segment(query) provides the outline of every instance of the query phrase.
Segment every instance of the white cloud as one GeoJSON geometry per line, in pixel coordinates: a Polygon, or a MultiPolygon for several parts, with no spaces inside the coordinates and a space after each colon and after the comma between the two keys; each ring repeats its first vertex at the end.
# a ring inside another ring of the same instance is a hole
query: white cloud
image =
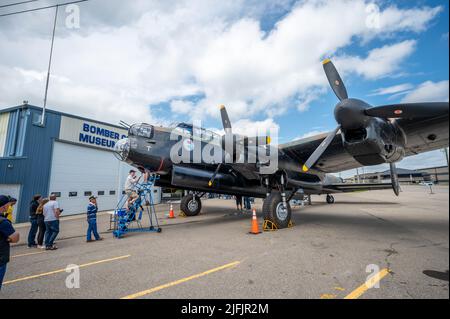
{"type": "Polygon", "coordinates": [[[188,114],[193,111],[192,110],[194,105],[192,102],[179,100],[173,100],[170,105],[172,113],[183,114],[188,114]]]}
{"type": "MultiPolygon", "coordinates": [[[[320,96],[322,89],[329,89],[319,61],[325,57],[334,55],[360,39],[382,38],[404,31],[422,32],[442,8],[425,7],[405,10],[391,6],[381,12],[382,28],[368,28],[366,6],[370,1],[356,0],[317,1],[307,0],[297,2],[269,32],[261,31],[261,19],[273,11],[289,10],[289,1],[283,1],[279,6],[270,1],[233,1],[211,2],[206,0],[152,1],[139,0],[131,2],[114,1],[89,1],[81,6],[81,29],[65,29],[62,11],[56,37],[52,74],[66,81],[51,80],[49,91],[49,106],[64,111],[112,122],[122,119],[128,122],[141,121],[151,122],[157,120],[147,105],[176,100],[185,100],[186,96],[201,95],[206,97],[193,103],[189,113],[192,118],[201,119],[209,116],[220,118],[216,105],[226,104],[232,121],[263,115],[270,118],[281,115],[291,106],[306,111],[310,102],[320,96]]],[[[29,13],[26,19],[15,16],[0,20],[0,77],[5,85],[0,86],[0,108],[15,105],[26,99],[32,104],[42,105],[45,81],[40,75],[46,72],[52,16],[51,10],[29,13]]],[[[415,41],[409,40],[372,50],[366,58],[345,56],[339,60],[346,72],[355,72],[371,79],[387,76],[397,71],[402,60],[415,49],[415,41]]],[[[174,108],[182,106],[175,103],[174,108]]]]}
{"type": "Polygon", "coordinates": [[[348,57],[338,58],[336,62],[337,67],[348,72],[350,71],[363,76],[368,79],[376,79],[392,75],[392,74],[400,69],[402,60],[412,54],[416,46],[416,40],[407,40],[402,42],[391,45],[386,45],[382,47],[371,50],[366,58],[356,57],[348,57]]]}
{"type": "Polygon", "coordinates": [[[449,101],[449,80],[445,81],[435,82],[429,81],[425,82],[420,85],[414,90],[404,97],[402,101],[403,103],[426,102],[440,102],[449,101]]]}
{"type": "Polygon", "coordinates": [[[439,13],[443,11],[443,7],[441,6],[433,8],[427,8],[426,10],[415,8],[404,10],[402,10],[394,6],[390,6],[381,12],[380,17],[380,32],[388,33],[393,32],[397,32],[401,30],[406,30],[416,32],[421,32],[425,30],[431,20],[439,13]]]}
{"type": "Polygon", "coordinates": [[[242,119],[232,124],[233,133],[249,136],[264,136],[267,132],[271,136],[273,141],[275,142],[275,136],[278,136],[279,126],[272,118],[269,118],[264,120],[258,121],[254,121],[247,119],[242,119]]]}
{"type": "Polygon", "coordinates": [[[389,87],[380,88],[373,91],[369,96],[377,96],[395,94],[406,94],[405,92],[409,91],[410,90],[415,87],[413,85],[409,83],[404,83],[406,84],[401,84],[389,87]]]}

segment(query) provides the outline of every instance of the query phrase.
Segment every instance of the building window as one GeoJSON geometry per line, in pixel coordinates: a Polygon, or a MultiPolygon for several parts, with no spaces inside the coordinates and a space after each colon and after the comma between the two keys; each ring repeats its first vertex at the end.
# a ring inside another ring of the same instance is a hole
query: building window
{"type": "Polygon", "coordinates": [[[112,190],[109,192],[109,195],[115,195],[116,193],[116,191],[112,190]]]}
{"type": "Polygon", "coordinates": [[[103,191],[98,191],[98,195],[101,196],[105,195],[105,192],[103,191]]]}
{"type": "Polygon", "coordinates": [[[77,192],[69,192],[69,197],[76,197],[77,196],[77,192]]]}
{"type": "Polygon", "coordinates": [[[90,191],[85,191],[84,194],[84,196],[91,196],[92,194],[92,192],[90,191]]]}
{"type": "Polygon", "coordinates": [[[57,197],[61,197],[61,192],[52,192],[51,195],[53,195],[57,197]]]}
{"type": "Polygon", "coordinates": [[[42,113],[33,113],[32,116],[32,124],[38,126],[40,126],[41,125],[42,113]]]}

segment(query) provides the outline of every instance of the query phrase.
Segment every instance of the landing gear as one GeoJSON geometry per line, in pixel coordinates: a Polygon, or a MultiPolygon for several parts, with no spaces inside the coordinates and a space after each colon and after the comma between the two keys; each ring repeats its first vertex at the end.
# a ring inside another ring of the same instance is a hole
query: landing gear
{"type": "Polygon", "coordinates": [[[326,202],[329,204],[333,204],[335,201],[334,197],[331,195],[329,193],[326,197],[326,202]]]}
{"type": "Polygon", "coordinates": [[[263,209],[264,219],[270,221],[275,224],[278,229],[284,228],[288,228],[291,218],[291,208],[289,202],[283,203],[282,197],[280,193],[276,192],[272,192],[263,202],[263,209]]]}
{"type": "Polygon", "coordinates": [[[180,206],[181,211],[187,216],[195,216],[199,214],[201,210],[202,205],[201,202],[200,197],[194,194],[188,194],[182,198],[180,206]]]}

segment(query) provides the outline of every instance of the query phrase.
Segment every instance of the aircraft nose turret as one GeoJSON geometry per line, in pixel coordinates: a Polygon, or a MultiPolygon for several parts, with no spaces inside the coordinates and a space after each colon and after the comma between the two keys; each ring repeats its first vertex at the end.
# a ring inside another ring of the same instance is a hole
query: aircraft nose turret
{"type": "Polygon", "coordinates": [[[128,138],[123,138],[116,143],[114,149],[114,153],[117,158],[122,161],[125,161],[128,157],[130,149],[130,143],[128,138]]]}

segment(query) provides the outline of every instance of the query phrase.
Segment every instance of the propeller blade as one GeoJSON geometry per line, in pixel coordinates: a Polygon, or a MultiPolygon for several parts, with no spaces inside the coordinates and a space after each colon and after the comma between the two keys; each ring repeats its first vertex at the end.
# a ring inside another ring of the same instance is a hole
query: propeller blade
{"type": "Polygon", "coordinates": [[[341,127],[338,125],[334,131],[330,132],[323,142],[322,142],[308,159],[304,165],[303,166],[303,171],[306,172],[315,164],[325,151],[331,143],[333,139],[334,138],[341,127]]]}
{"type": "Polygon", "coordinates": [[[323,67],[328,80],[331,87],[336,95],[340,101],[347,99],[348,99],[348,94],[344,84],[337,70],[331,60],[327,59],[327,60],[323,61],[323,67]]]}
{"type": "Polygon", "coordinates": [[[364,110],[365,114],[369,116],[384,118],[421,118],[432,117],[449,114],[449,102],[434,102],[432,103],[414,103],[398,104],[379,106],[374,107],[364,110]]]}
{"type": "Polygon", "coordinates": [[[394,192],[396,196],[399,196],[400,191],[400,187],[399,183],[398,176],[395,163],[390,163],[390,171],[392,186],[394,192]]]}
{"type": "Polygon", "coordinates": [[[220,110],[222,121],[223,127],[225,131],[226,134],[232,133],[232,129],[228,114],[224,105],[222,105],[220,106],[220,110]]]}

